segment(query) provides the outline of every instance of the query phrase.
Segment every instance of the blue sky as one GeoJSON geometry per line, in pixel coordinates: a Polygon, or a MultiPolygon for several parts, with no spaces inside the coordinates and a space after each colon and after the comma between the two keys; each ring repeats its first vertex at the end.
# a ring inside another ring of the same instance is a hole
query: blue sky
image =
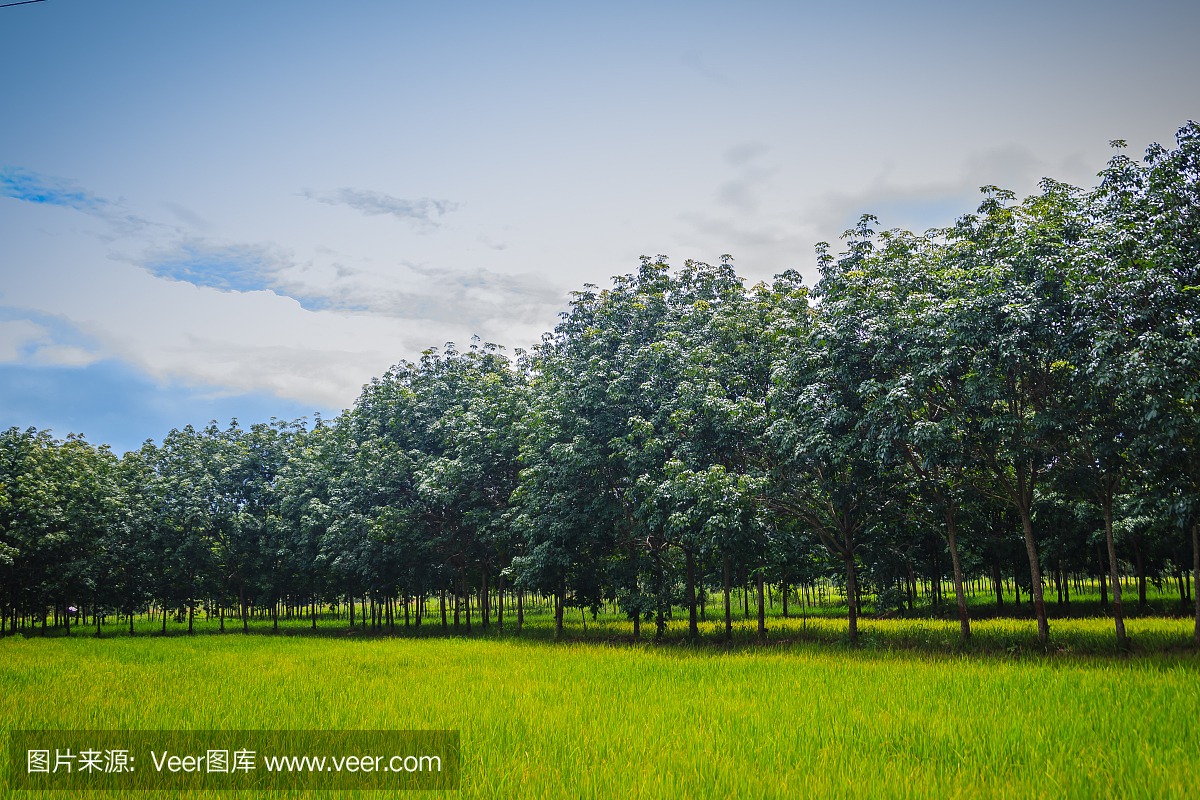
{"type": "Polygon", "coordinates": [[[751,282],[792,267],[812,276],[814,243],[834,239],[862,213],[875,213],[884,227],[925,229],[973,209],[980,185],[995,184],[1028,194],[1042,175],[1088,185],[1119,137],[1138,151],[1200,115],[1200,11],[1195,3],[606,3],[244,3],[164,4],[48,0],[0,11],[0,325],[0,424],[81,432],[122,452],[185,424],[334,413],[353,402],[363,382],[428,347],[472,336],[526,348],[553,326],[571,290],[634,269],[641,253],[711,261],[728,252],[751,282]]]}

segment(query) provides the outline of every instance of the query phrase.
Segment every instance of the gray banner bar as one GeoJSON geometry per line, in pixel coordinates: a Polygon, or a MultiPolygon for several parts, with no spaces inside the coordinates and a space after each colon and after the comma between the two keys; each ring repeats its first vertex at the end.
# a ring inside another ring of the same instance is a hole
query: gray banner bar
{"type": "Polygon", "coordinates": [[[13,731],[9,742],[8,790],[116,790],[331,789],[388,790],[455,789],[459,787],[460,731],[145,731],[13,731]]]}

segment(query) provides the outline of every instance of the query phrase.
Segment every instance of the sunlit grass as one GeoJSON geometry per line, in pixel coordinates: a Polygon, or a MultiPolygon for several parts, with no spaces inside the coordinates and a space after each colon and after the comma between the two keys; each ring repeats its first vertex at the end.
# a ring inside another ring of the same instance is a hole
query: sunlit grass
{"type": "MultiPolygon", "coordinates": [[[[860,645],[867,649],[901,649],[957,653],[1118,655],[1113,620],[1098,603],[1074,602],[1070,610],[1081,616],[1065,616],[1067,609],[1050,606],[1050,644],[1038,643],[1032,610],[1009,604],[998,612],[994,605],[971,607],[971,640],[961,642],[956,607],[921,608],[915,613],[878,616],[868,613],[859,618],[860,645]]],[[[378,629],[363,626],[360,617],[352,629],[344,615],[339,619],[326,608],[314,628],[310,618],[280,619],[277,631],[268,618],[253,618],[249,624],[250,635],[316,638],[441,638],[461,635],[476,638],[511,637],[516,634],[516,616],[509,610],[503,632],[498,630],[495,615],[485,631],[476,612],[469,632],[464,617],[460,626],[443,628],[436,612],[426,617],[422,625],[404,625],[402,616],[378,629]]],[[[833,601],[819,607],[793,608],[786,619],[777,605],[767,610],[767,642],[845,642],[847,633],[846,607],[833,601]]],[[[1127,617],[1126,626],[1133,653],[1167,652],[1194,648],[1194,620],[1175,604],[1173,617],[1133,613],[1127,617]]],[[[574,607],[565,613],[563,638],[570,642],[590,641],[631,643],[655,641],[654,621],[642,622],[640,639],[634,638],[632,622],[608,608],[596,616],[574,607]]],[[[520,637],[533,640],[554,639],[553,614],[547,605],[528,607],[520,637]]],[[[700,646],[726,647],[723,609],[711,607],[699,624],[700,646]]],[[[740,605],[732,619],[732,644],[758,643],[756,607],[751,606],[748,619],[740,605]]],[[[218,620],[199,613],[194,620],[194,633],[199,637],[243,635],[241,621],[227,617],[223,634],[218,620]]],[[[678,643],[687,639],[686,610],[675,608],[667,620],[663,642],[678,643]]],[[[161,637],[161,618],[135,617],[135,637],[161,637]]],[[[101,631],[104,638],[129,637],[128,621],[109,618],[101,631]]],[[[63,637],[65,630],[35,626],[20,631],[23,638],[63,637]]],[[[187,637],[187,621],[171,619],[166,626],[166,638],[187,637]]],[[[94,638],[94,626],[72,628],[71,637],[94,638]]]]}
{"type": "MultiPolygon", "coordinates": [[[[952,643],[958,624],[926,620],[863,620],[864,649],[837,644],[845,620],[771,620],[771,637],[799,639],[806,632],[827,642],[752,646],[753,621],[741,621],[734,648],[685,646],[676,618],[669,644],[553,643],[494,637],[414,638],[333,634],[320,636],[218,635],[122,638],[10,638],[0,642],[0,715],[8,729],[454,728],[463,733],[462,797],[1030,797],[1181,797],[1193,795],[1200,768],[1200,667],[1192,653],[1077,658],[1069,655],[979,655],[888,649],[887,640],[923,637],[952,643]]],[[[1021,641],[1033,635],[1024,619],[978,622],[977,637],[1021,641]]],[[[1139,620],[1130,627],[1135,638],[1173,640],[1189,620],[1139,620]]],[[[1056,639],[1104,637],[1106,619],[1062,622],[1053,629],[1056,639]]],[[[549,630],[547,615],[532,615],[525,635],[539,638],[549,630]]],[[[704,635],[717,640],[716,622],[708,622],[704,635]]],[[[582,620],[575,616],[570,633],[582,636],[582,620]]],[[[620,634],[622,623],[611,620],[607,633],[620,634]]]]}

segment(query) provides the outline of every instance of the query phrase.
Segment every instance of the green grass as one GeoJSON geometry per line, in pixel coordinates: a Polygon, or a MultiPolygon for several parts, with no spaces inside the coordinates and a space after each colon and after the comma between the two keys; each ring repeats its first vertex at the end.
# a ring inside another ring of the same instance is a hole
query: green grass
{"type": "MultiPolygon", "coordinates": [[[[977,622],[976,639],[993,641],[988,653],[955,651],[956,624],[933,620],[867,620],[862,624],[866,646],[856,650],[838,643],[844,620],[771,620],[771,636],[793,642],[763,646],[750,644],[753,621],[740,623],[737,643],[693,648],[681,642],[678,617],[667,645],[592,642],[549,643],[547,615],[536,615],[522,638],[371,637],[328,622],[318,636],[302,635],[304,625],[289,622],[284,636],[227,634],[159,637],[10,637],[0,642],[0,717],[7,729],[400,729],[459,728],[463,738],[462,797],[914,797],[1193,797],[1200,768],[1200,661],[1192,651],[1170,651],[1190,634],[1190,619],[1132,620],[1131,634],[1165,653],[1076,656],[1070,643],[1110,637],[1107,619],[1060,621],[1052,628],[1058,654],[1033,653],[1029,621],[997,619],[977,622]]],[[[628,634],[617,620],[589,621],[589,636],[628,634]]],[[[568,634],[583,636],[578,613],[568,634]]],[[[712,621],[706,635],[718,639],[712,621]]]]}

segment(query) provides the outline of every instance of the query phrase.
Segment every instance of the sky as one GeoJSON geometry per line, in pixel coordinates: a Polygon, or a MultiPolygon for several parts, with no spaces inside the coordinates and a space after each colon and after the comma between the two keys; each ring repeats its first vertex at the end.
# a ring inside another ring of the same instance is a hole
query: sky
{"type": "Polygon", "coordinates": [[[390,366],[452,341],[468,347],[473,336],[514,349],[531,347],[556,324],[573,291],[636,270],[641,254],[714,262],[727,253],[749,284],[794,268],[813,281],[817,241],[833,242],[864,213],[876,214],[882,227],[926,230],[975,210],[984,184],[1030,194],[1044,175],[1088,187],[1122,138],[1136,155],[1200,115],[1200,6],[1195,2],[882,3],[665,2],[605,3],[226,2],[172,3],[48,0],[0,9],[0,426],[80,433],[121,453],[182,426],[335,415],[390,366]]]}

